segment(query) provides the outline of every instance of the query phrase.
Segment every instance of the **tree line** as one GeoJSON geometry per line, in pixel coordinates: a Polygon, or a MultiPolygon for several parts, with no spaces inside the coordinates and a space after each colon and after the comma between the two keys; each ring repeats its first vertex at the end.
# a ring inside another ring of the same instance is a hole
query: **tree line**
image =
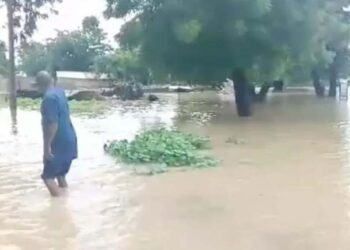
{"type": "MultiPolygon", "coordinates": [[[[141,82],[145,84],[149,82],[149,72],[146,65],[141,64],[138,49],[113,49],[111,45],[107,43],[107,34],[101,29],[99,20],[94,16],[88,16],[82,22],[82,28],[72,31],[57,31],[57,35],[53,38],[47,39],[44,43],[36,42],[28,42],[22,45],[18,52],[19,63],[16,71],[24,72],[27,76],[35,76],[40,70],[46,70],[53,73],[59,71],[72,71],[93,72],[99,75],[104,74],[113,79],[125,81],[130,81],[132,80],[141,82]]],[[[0,57],[0,65],[4,66],[0,68],[6,69],[5,65],[8,61],[2,61],[2,57],[0,57]]],[[[5,46],[2,50],[0,45],[0,50],[5,58],[5,46]]]]}
{"type": "MultiPolygon", "coordinates": [[[[138,79],[145,82],[150,79],[165,79],[170,74],[174,80],[199,84],[213,84],[230,78],[234,80],[238,113],[243,116],[252,115],[252,86],[265,84],[277,80],[282,80],[291,84],[312,80],[318,96],[325,96],[324,79],[329,83],[329,96],[334,97],[336,93],[337,80],[348,75],[350,28],[349,0],[215,0],[104,0],[107,5],[105,12],[105,18],[129,18],[116,37],[120,47],[113,50],[105,41],[105,35],[95,17],[89,17],[84,20],[81,30],[58,33],[57,37],[44,44],[32,43],[20,47],[21,69],[32,75],[40,68],[49,65],[51,69],[91,71],[121,79],[138,79]],[[36,64],[30,58],[35,58],[36,64]]],[[[15,10],[28,12],[27,8],[15,10]]],[[[55,0],[50,0],[45,2],[51,4],[55,0]]],[[[16,1],[26,3],[31,1],[16,1]]]]}
{"type": "Polygon", "coordinates": [[[293,83],[306,81],[312,79],[318,96],[325,96],[325,89],[321,80],[329,79],[329,96],[335,97],[336,93],[337,79],[347,75],[350,31],[349,12],[347,8],[350,4],[349,0],[334,1],[330,0],[219,0],[215,1],[205,0],[142,0],[137,1],[127,0],[107,0],[108,7],[105,13],[108,18],[121,18],[133,15],[133,19],[125,24],[119,36],[121,44],[128,48],[139,48],[142,60],[156,72],[166,72],[181,80],[202,83],[221,81],[229,77],[234,81],[238,113],[244,117],[252,114],[252,84],[264,84],[279,79],[293,83]]]}

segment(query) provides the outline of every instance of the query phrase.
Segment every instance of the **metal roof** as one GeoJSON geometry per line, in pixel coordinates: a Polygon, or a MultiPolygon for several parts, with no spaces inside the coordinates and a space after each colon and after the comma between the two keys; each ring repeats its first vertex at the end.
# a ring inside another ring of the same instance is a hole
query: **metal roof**
{"type": "Polygon", "coordinates": [[[108,79],[110,78],[108,76],[104,74],[100,75],[94,74],[96,73],[87,72],[69,71],[57,71],[57,78],[63,78],[80,79],[105,79],[103,80],[108,79]]]}

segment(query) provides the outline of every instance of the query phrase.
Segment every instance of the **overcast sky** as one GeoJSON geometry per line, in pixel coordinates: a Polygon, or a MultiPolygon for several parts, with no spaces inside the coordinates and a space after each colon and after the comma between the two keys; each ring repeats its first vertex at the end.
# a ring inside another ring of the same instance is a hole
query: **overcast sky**
{"type": "MultiPolygon", "coordinates": [[[[104,19],[102,13],[105,8],[105,0],[63,0],[63,3],[56,5],[56,9],[59,11],[59,15],[52,15],[49,19],[40,21],[38,25],[38,30],[32,38],[37,41],[42,41],[48,38],[54,37],[56,33],[55,30],[72,30],[76,29],[81,26],[81,23],[84,17],[93,15],[99,17],[101,24],[102,28],[108,33],[109,40],[113,42],[113,36],[119,31],[122,24],[124,20],[119,20],[113,19],[108,21],[104,19]]],[[[4,27],[6,23],[6,12],[3,7],[0,11],[0,40],[7,41],[7,31],[4,27]]]]}

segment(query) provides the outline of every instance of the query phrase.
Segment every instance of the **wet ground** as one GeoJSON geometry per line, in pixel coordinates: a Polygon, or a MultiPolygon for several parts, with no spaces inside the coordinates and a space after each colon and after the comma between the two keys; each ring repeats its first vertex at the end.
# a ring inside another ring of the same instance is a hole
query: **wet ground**
{"type": "Polygon", "coordinates": [[[7,109],[0,112],[0,249],[88,249],[167,250],[233,250],[348,250],[350,245],[349,192],[350,182],[350,141],[349,110],[347,103],[325,99],[321,101],[308,94],[279,95],[271,97],[266,104],[256,106],[256,116],[248,119],[239,119],[234,114],[234,106],[229,98],[217,96],[211,93],[197,93],[177,96],[164,96],[162,104],[144,105],[127,103],[114,108],[112,112],[104,117],[93,119],[75,117],[74,121],[79,132],[80,159],[75,162],[70,178],[71,190],[67,197],[56,200],[49,198],[39,179],[41,148],[40,119],[38,113],[20,111],[19,116],[19,136],[11,136],[7,109]],[[103,154],[102,146],[105,141],[112,138],[130,138],[141,129],[160,125],[175,125],[183,130],[209,136],[213,143],[213,153],[221,162],[217,168],[169,173],[152,177],[136,176],[121,167],[103,154]]]}

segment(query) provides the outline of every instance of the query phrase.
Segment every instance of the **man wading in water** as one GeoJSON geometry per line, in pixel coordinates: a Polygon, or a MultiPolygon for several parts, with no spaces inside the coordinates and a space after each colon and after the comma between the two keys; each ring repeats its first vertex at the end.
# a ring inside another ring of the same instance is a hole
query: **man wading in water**
{"type": "Polygon", "coordinates": [[[38,73],[36,80],[36,87],[44,96],[41,106],[42,124],[44,149],[43,156],[44,169],[43,171],[42,178],[51,195],[55,197],[60,196],[61,190],[67,188],[66,176],[70,169],[72,161],[77,158],[77,139],[75,131],[70,118],[70,113],[67,99],[64,90],[59,88],[54,87],[54,83],[52,78],[48,72],[43,71],[38,73]]]}

